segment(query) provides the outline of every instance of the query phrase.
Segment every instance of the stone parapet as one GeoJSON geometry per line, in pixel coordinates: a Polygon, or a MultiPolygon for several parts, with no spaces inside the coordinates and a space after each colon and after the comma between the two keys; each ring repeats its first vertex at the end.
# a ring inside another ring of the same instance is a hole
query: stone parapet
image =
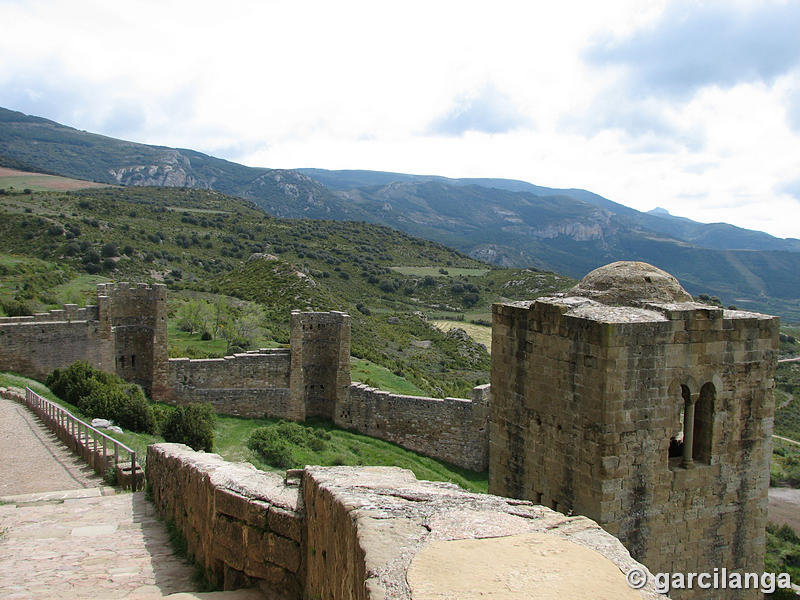
{"type": "Polygon", "coordinates": [[[308,467],[289,485],[277,474],[258,471],[249,465],[228,463],[216,455],[194,452],[181,444],[159,444],[148,447],[147,481],[160,516],[173,522],[186,538],[189,553],[224,590],[256,585],[268,599],[326,598],[330,600],[407,600],[424,597],[431,590],[446,594],[438,597],[466,597],[446,577],[434,552],[443,550],[454,559],[457,577],[464,579],[475,573],[493,573],[476,592],[500,599],[511,581],[526,598],[550,598],[553,587],[571,592],[572,596],[603,600],[657,600],[652,583],[639,592],[628,589],[624,575],[635,568],[647,573],[615,538],[585,517],[569,517],[528,502],[466,492],[453,484],[417,480],[409,470],[391,467],[308,467]],[[547,556],[568,551],[580,560],[548,561],[547,556]],[[470,544],[470,559],[458,565],[462,543],[470,544]]]}
{"type": "Polygon", "coordinates": [[[157,444],[148,447],[146,476],[153,501],[160,515],[165,519],[173,522],[186,539],[188,554],[204,568],[206,575],[215,585],[228,589],[258,585],[268,594],[280,594],[280,598],[300,598],[303,583],[305,522],[298,487],[286,485],[281,475],[259,471],[247,463],[228,463],[216,454],[195,452],[181,444],[157,444]]]}

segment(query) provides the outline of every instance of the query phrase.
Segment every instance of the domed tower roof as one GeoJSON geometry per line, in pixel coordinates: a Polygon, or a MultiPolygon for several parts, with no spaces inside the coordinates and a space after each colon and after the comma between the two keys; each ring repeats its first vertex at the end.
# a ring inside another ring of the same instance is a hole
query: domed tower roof
{"type": "Polygon", "coordinates": [[[618,261],[593,270],[568,292],[569,295],[587,297],[607,305],[641,306],[644,302],[671,303],[690,302],[694,299],[685,291],[676,278],[664,271],[647,263],[632,261],[618,261]]]}

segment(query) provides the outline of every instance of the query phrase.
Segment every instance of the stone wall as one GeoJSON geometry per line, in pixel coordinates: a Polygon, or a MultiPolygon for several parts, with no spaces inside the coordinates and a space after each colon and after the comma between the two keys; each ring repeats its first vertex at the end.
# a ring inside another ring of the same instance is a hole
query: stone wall
{"type": "Polygon", "coordinates": [[[218,413],[257,418],[266,416],[276,418],[289,418],[289,387],[290,351],[286,349],[263,349],[258,351],[239,354],[219,359],[191,359],[186,358],[168,359],[167,391],[162,399],[173,404],[184,404],[190,402],[210,402],[218,413]]]}
{"type": "MultiPolygon", "coordinates": [[[[712,572],[715,567],[754,572],[763,570],[773,406],[771,390],[779,319],[765,315],[725,310],[691,302],[611,307],[586,298],[564,297],[494,306],[492,373],[492,419],[490,434],[490,493],[529,499],[565,512],[588,515],[621,540],[636,558],[658,572],[712,572]]],[[[726,598],[755,598],[757,593],[728,591],[726,598]]],[[[675,593],[676,598],[712,597],[694,592],[675,593]]]]}
{"type": "Polygon", "coordinates": [[[247,463],[227,463],[217,455],[197,452],[181,444],[159,444],[148,446],[146,477],[154,504],[162,518],[173,522],[186,539],[188,554],[202,566],[214,585],[228,589],[260,584],[267,597],[300,598],[303,580],[302,574],[304,523],[297,486],[286,485],[281,475],[259,471],[247,463]]]}
{"type": "Polygon", "coordinates": [[[0,371],[10,371],[42,380],[55,368],[64,367],[78,360],[85,360],[97,368],[109,371],[114,371],[113,356],[114,343],[109,323],[101,319],[96,305],[83,308],[68,304],[62,309],[25,317],[0,317],[0,371]]]}
{"type": "Polygon", "coordinates": [[[489,385],[478,386],[473,391],[473,399],[446,398],[442,399],[402,395],[376,389],[357,382],[350,386],[347,398],[337,404],[334,422],[339,426],[373,437],[396,443],[405,448],[475,471],[485,471],[488,467],[488,433],[489,385]]]}
{"type": "Polygon", "coordinates": [[[634,568],[643,569],[615,538],[585,517],[568,517],[529,502],[469,493],[449,483],[418,481],[409,470],[390,467],[307,467],[303,472],[288,472],[288,484],[277,474],[258,471],[248,464],[229,464],[216,455],[194,452],[181,444],[159,444],[148,447],[147,481],[160,516],[173,521],[186,538],[190,555],[204,568],[214,582],[226,589],[256,585],[267,599],[325,598],[329,600],[410,600],[432,590],[446,593],[438,597],[465,597],[446,576],[460,580],[478,575],[479,592],[491,598],[512,586],[529,598],[563,597],[564,593],[599,600],[657,600],[652,584],[637,592],[627,587],[624,574],[634,568]],[[442,547],[458,563],[462,543],[468,545],[470,559],[445,570],[428,553],[442,547]],[[578,559],[547,561],[546,556],[571,551],[578,559]],[[498,553],[498,538],[507,551],[498,553]]]}

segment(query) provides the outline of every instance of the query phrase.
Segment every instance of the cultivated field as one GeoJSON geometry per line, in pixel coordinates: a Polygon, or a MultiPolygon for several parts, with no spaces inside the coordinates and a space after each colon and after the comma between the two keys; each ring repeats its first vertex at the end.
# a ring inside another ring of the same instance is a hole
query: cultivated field
{"type": "Polygon", "coordinates": [[[424,276],[428,275],[436,277],[453,276],[483,276],[491,270],[487,268],[474,268],[446,267],[442,268],[429,266],[425,267],[403,266],[392,266],[391,269],[396,272],[404,275],[419,276],[424,276]],[[444,273],[440,272],[443,270],[447,272],[444,273]]]}
{"type": "Polygon", "coordinates": [[[463,321],[441,320],[434,320],[430,322],[439,329],[446,332],[452,328],[462,328],[474,341],[485,345],[491,353],[491,327],[482,325],[478,325],[463,321]]]}
{"type": "Polygon", "coordinates": [[[108,187],[108,185],[104,184],[50,175],[20,171],[0,166],[0,189],[13,190],[19,192],[26,189],[34,191],[67,191],[87,188],[108,187]]]}

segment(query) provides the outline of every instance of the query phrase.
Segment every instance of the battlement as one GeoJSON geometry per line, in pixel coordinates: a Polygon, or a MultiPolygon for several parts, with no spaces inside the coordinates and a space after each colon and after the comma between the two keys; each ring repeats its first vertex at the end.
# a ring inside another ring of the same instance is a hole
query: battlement
{"type": "Polygon", "coordinates": [[[97,291],[99,296],[112,296],[121,297],[125,296],[134,297],[146,297],[150,296],[155,298],[166,299],[166,294],[167,286],[163,284],[136,283],[132,284],[128,282],[119,282],[117,283],[105,283],[97,284],[97,291]]]}
{"type": "Polygon", "coordinates": [[[0,325],[9,325],[35,323],[69,322],[74,321],[94,321],[98,320],[98,307],[95,305],[90,305],[83,307],[79,307],[75,304],[65,304],[62,309],[54,309],[44,313],[37,313],[31,316],[9,317],[0,317],[0,325]]]}

